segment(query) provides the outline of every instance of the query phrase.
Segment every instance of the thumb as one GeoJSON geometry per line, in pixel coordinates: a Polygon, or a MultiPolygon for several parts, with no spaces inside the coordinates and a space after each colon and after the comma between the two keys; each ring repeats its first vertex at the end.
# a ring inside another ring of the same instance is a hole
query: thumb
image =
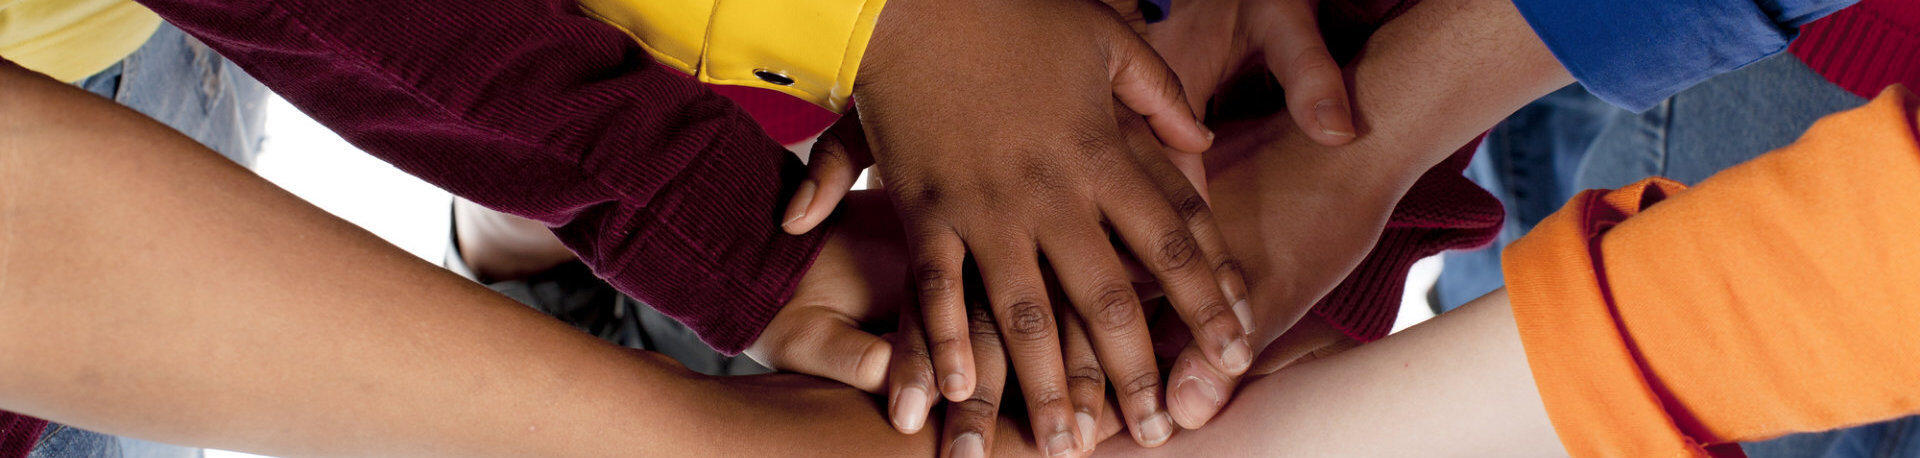
{"type": "Polygon", "coordinates": [[[853,321],[828,309],[802,306],[785,321],[777,317],[747,351],[750,357],[773,369],[795,372],[832,379],[871,393],[879,393],[884,389],[887,365],[891,357],[891,347],[884,339],[859,329],[853,321]]]}
{"type": "Polygon", "coordinates": [[[1177,150],[1190,153],[1202,153],[1210,147],[1213,135],[1194,115],[1177,77],[1171,69],[1151,47],[1135,34],[1116,28],[1124,33],[1106,41],[1114,47],[1109,60],[1109,69],[1115,96],[1132,111],[1146,117],[1149,125],[1162,143],[1177,150]]]}
{"type": "Polygon", "coordinates": [[[1318,26],[1313,2],[1274,2],[1264,13],[1260,47],[1269,70],[1282,85],[1290,115],[1308,137],[1321,145],[1338,146],[1354,140],[1357,132],[1343,71],[1330,54],[1318,26]]]}
{"type": "Polygon", "coordinates": [[[1215,368],[1197,346],[1191,344],[1182,350],[1169,374],[1167,397],[1166,401],[1169,412],[1177,424],[1186,429],[1199,429],[1224,407],[1237,384],[1238,378],[1215,368]]]}
{"type": "Polygon", "coordinates": [[[829,216],[840,201],[851,189],[862,170],[874,163],[856,112],[850,110],[847,114],[821,134],[811,149],[808,162],[808,176],[795,193],[784,216],[782,227],[786,232],[796,235],[803,234],[816,227],[829,216]]]}

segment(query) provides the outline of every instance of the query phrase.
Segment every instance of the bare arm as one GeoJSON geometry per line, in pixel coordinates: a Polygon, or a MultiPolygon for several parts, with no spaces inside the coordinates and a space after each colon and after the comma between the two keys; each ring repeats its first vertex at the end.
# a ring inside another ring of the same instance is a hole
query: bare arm
{"type": "Polygon", "coordinates": [[[1283,307],[1258,307],[1256,327],[1273,338],[1339,281],[1353,265],[1333,259],[1345,254],[1356,263],[1375,239],[1354,234],[1376,234],[1395,204],[1420,175],[1525,103],[1572,82],[1507,0],[1425,0],[1376,32],[1348,71],[1353,83],[1358,119],[1364,133],[1350,144],[1331,148],[1312,142],[1284,116],[1225,127],[1208,159],[1217,216],[1234,251],[1246,265],[1255,302],[1283,307]],[[1306,249],[1327,246],[1350,247],[1344,250],[1306,249]]]}
{"type": "Polygon", "coordinates": [[[889,428],[870,397],[853,389],[808,377],[788,376],[720,380],[697,377],[655,355],[637,354],[605,344],[419,260],[295,198],[164,127],[84,93],[6,63],[0,67],[0,218],[0,368],[0,408],[118,434],[180,443],[285,455],[607,456],[718,453],[769,455],[803,450],[829,454],[932,454],[931,435],[903,436],[889,428]]]}
{"type": "Polygon", "coordinates": [[[1462,308],[1379,341],[1343,353],[1289,367],[1246,383],[1235,398],[1206,428],[1181,433],[1159,449],[1141,449],[1125,441],[1107,441],[1097,450],[1120,456],[1536,456],[1564,454],[1536,390],[1506,296],[1501,289],[1462,308]]]}
{"type": "MultiPolygon", "coordinates": [[[[1242,260],[1254,305],[1254,347],[1262,349],[1296,324],[1309,308],[1332,290],[1370,253],[1396,205],[1424,173],[1521,105],[1572,81],[1508,0],[1425,0],[1377,31],[1348,68],[1361,135],[1352,143],[1330,147],[1313,142],[1284,116],[1220,126],[1220,136],[1207,156],[1215,213],[1232,252],[1242,260]]],[[[1197,428],[1231,397],[1203,393],[1230,394],[1235,378],[1198,364],[1185,363],[1194,355],[1183,354],[1171,373],[1170,406],[1184,427],[1197,428]],[[1212,389],[1181,389],[1182,382],[1212,389]]],[[[1299,353],[1317,342],[1288,342],[1273,351],[1299,353]]],[[[1343,339],[1335,332],[1319,333],[1327,345],[1343,339]]],[[[1156,41],[1179,43],[1183,37],[1157,34],[1156,41]]],[[[1170,31],[1192,31],[1175,23],[1170,31]]]]}

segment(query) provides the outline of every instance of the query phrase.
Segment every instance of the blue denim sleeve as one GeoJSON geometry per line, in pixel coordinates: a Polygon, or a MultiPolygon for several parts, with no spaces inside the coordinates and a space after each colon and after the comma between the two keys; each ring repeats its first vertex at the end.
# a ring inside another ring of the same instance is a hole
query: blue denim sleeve
{"type": "Polygon", "coordinates": [[[1562,65],[1593,94],[1610,103],[1635,111],[1644,111],[1660,101],[1711,76],[1733,70],[1784,50],[1797,31],[1799,26],[1856,2],[1858,0],[1513,0],[1520,12],[1562,65]]]}
{"type": "Polygon", "coordinates": [[[1138,0],[1139,7],[1146,21],[1150,23],[1162,20],[1170,11],[1171,4],[1173,0],[1138,0]]]}

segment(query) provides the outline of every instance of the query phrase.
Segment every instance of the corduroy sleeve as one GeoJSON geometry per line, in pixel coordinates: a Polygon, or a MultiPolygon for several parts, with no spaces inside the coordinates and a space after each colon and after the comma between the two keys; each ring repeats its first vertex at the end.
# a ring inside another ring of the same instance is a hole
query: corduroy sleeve
{"type": "Polygon", "coordinates": [[[735,354],[752,342],[790,294],[824,239],[823,232],[789,237],[778,228],[778,212],[805,169],[730,102],[656,62],[620,31],[579,14],[572,0],[280,0],[259,2],[215,0],[140,0],[145,5],[222,53],[301,109],[360,148],[408,172],[484,206],[546,222],[581,259],[615,287],[684,322],[718,350],[735,354]]]}
{"type": "Polygon", "coordinates": [[[1564,446],[1575,456],[1669,456],[1710,454],[1714,445],[1765,439],[1790,433],[1825,430],[1919,413],[1920,341],[1912,332],[1920,327],[1920,262],[1920,163],[1914,96],[1895,86],[1864,107],[1823,118],[1796,143],[1715,175],[1691,190],[1657,177],[1617,191],[1586,191],[1505,251],[1505,271],[1514,315],[1538,389],[1564,446]]]}

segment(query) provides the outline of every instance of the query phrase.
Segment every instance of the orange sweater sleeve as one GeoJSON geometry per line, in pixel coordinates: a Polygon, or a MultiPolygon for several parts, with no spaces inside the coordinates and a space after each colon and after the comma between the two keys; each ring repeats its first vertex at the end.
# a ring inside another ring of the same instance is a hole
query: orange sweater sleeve
{"type": "Polygon", "coordinates": [[[1574,456],[1665,456],[1713,454],[1710,445],[1763,439],[1796,432],[1824,430],[1920,413],[1920,291],[1920,147],[1916,146],[1915,95],[1895,86],[1865,106],[1820,120],[1796,143],[1720,173],[1691,190],[1665,179],[1650,179],[1616,191],[1585,191],[1507,250],[1504,265],[1513,310],[1540,393],[1563,444],[1574,456]]]}

